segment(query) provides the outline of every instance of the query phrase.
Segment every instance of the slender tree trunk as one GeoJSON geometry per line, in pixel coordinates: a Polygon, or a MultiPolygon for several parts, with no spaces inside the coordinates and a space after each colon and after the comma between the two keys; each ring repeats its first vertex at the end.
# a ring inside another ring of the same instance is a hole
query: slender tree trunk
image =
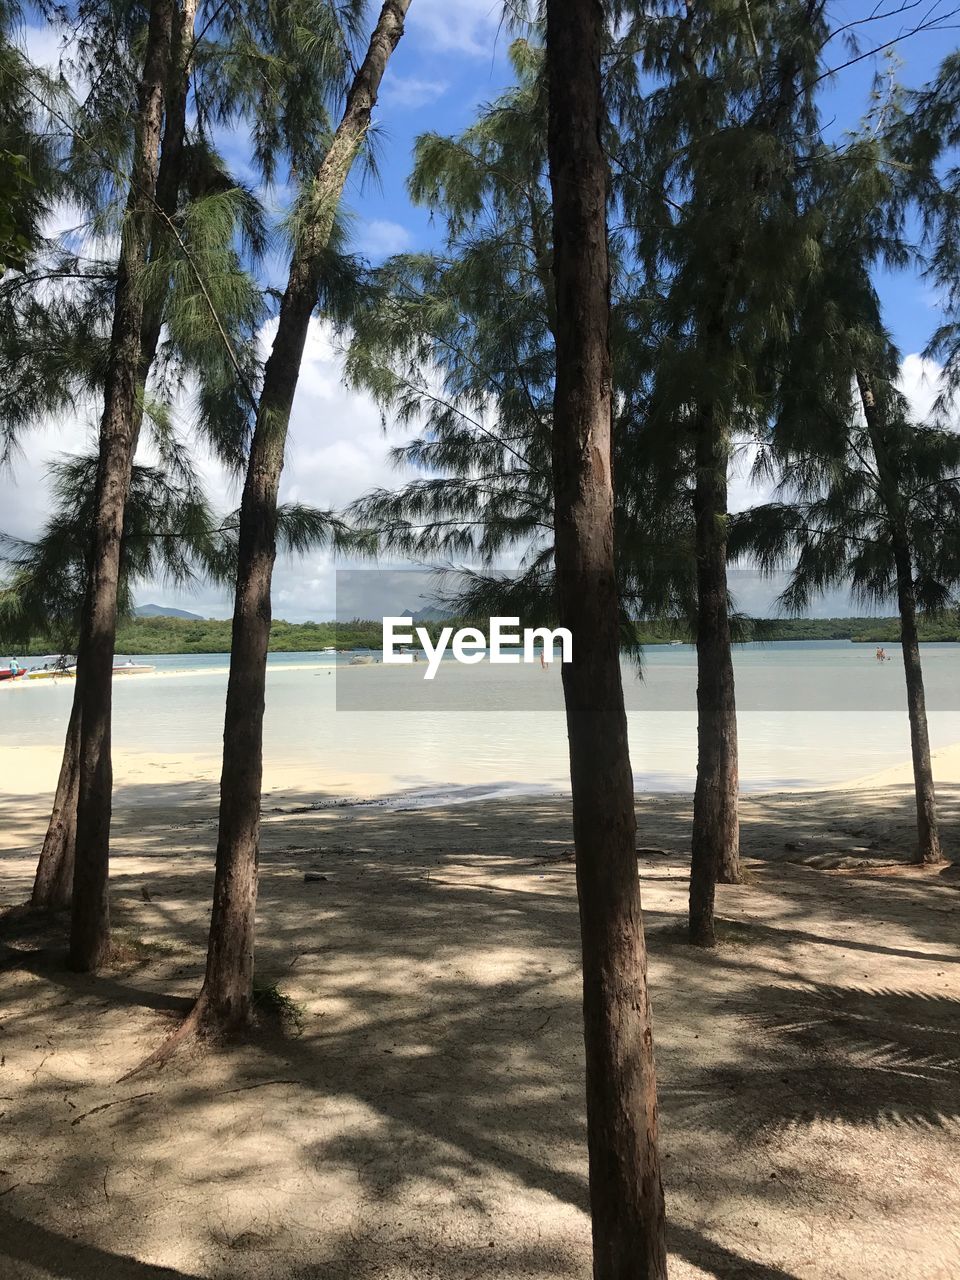
{"type": "MultiPolygon", "coordinates": [[[[74,708],[69,722],[57,791],[34,883],[31,905],[37,910],[66,908],[71,901],[76,839],[80,745],[79,688],[79,683],[74,688],[74,708]]],[[[156,205],[168,219],[174,216],[179,198],[189,85],[189,66],[197,0],[185,0],[181,10],[157,178],[156,205]]],[[[159,344],[163,318],[163,298],[146,304],[142,330],[139,383],[140,389],[135,410],[134,451],[139,436],[143,413],[143,394],[159,344]]],[[[86,659],[78,652],[78,671],[86,659]]]]}
{"type": "Polygon", "coordinates": [[[917,814],[918,844],[917,862],[934,866],[944,860],[939,837],[937,806],[931,759],[923,677],[917,628],[917,612],[910,550],[906,537],[897,537],[895,544],[899,612],[901,623],[901,640],[906,684],[917,814]]]}
{"type": "Polygon", "coordinates": [[[697,569],[698,761],[693,823],[689,921],[690,942],[701,947],[715,945],[714,908],[716,882],[739,883],[742,879],[739,856],[737,720],[727,581],[727,445],[711,411],[700,413],[696,428],[694,509],[697,569]]]}
{"type": "MultiPolygon", "coordinates": [[[[698,682],[698,768],[694,802],[689,919],[689,941],[700,946],[715,946],[715,883],[742,883],[739,843],[738,793],[739,787],[735,685],[731,646],[726,557],[728,445],[712,405],[700,406],[696,423],[694,504],[698,592],[697,629],[698,682]]],[[[736,302],[746,242],[739,236],[728,245],[715,306],[706,318],[707,352],[717,350],[722,362],[730,357],[729,315],[736,302]]],[[[790,56],[780,62],[774,93],[763,96],[752,125],[772,137],[797,97],[796,80],[801,65],[790,56]]],[[[701,79],[693,25],[697,9],[692,0],[686,0],[680,45],[681,57],[694,83],[701,79]]],[[[758,164],[752,180],[752,198],[759,205],[777,167],[768,156],[758,164]]],[[[806,0],[803,17],[812,23],[820,0],[806,0]]]]}
{"type": "Polygon", "coordinates": [[[79,690],[75,682],[72,706],[52,813],[40,855],[31,898],[31,908],[40,911],[65,910],[71,904],[75,850],[77,797],[79,783],[80,733],[80,703],[79,690]]]}
{"type": "Polygon", "coordinates": [[[583,959],[583,997],[591,1212],[595,1280],[646,1280],[665,1276],[664,1211],[657,1140],[657,1100],[636,847],[634,797],[620,669],[618,599],[615,574],[612,466],[612,380],[609,347],[609,272],[606,223],[607,169],[602,145],[603,111],[600,65],[605,17],[600,0],[548,0],[546,53],[549,95],[549,155],[554,214],[554,271],[557,319],[557,370],[554,406],[555,555],[560,619],[573,635],[573,661],[562,669],[570,751],[576,865],[583,959]]]}
{"type": "Polygon", "coordinates": [[[144,309],[139,279],[147,259],[156,192],[165,92],[171,68],[170,56],[175,24],[173,0],[155,0],[151,6],[135,130],[133,164],[118,267],[110,351],[101,424],[90,577],[81,625],[77,677],[81,713],[76,855],[70,941],[71,965],[82,971],[95,971],[108,959],[110,944],[108,880],[112,784],[111,736],[112,684],[122,532],[136,444],[144,309]]]}
{"type": "Polygon", "coordinates": [[[365,57],[348,94],[344,113],[328,152],[312,182],[309,198],[311,211],[293,255],[288,284],[281,303],[277,333],[265,372],[241,504],[238,557],[238,574],[232,632],[231,662],[226,703],[219,825],[214,894],[205,979],[194,1018],[227,1028],[245,1024],[251,1010],[262,772],[262,725],[264,712],[266,659],[271,622],[271,581],[275,557],[277,500],[288,427],[310,320],[317,300],[322,255],[328,244],[337,207],[349,172],[367,131],[387,63],[401,37],[409,0],[388,0],[382,8],[365,57]]]}
{"type": "Polygon", "coordinates": [[[882,415],[868,377],[858,372],[857,381],[877,470],[878,491],[890,520],[897,583],[898,607],[901,624],[901,646],[903,654],[917,814],[918,845],[917,860],[920,864],[935,865],[943,860],[939,831],[936,797],[931,760],[923,678],[917,626],[917,610],[910,539],[899,491],[895,462],[890,458],[883,428],[882,415]]]}

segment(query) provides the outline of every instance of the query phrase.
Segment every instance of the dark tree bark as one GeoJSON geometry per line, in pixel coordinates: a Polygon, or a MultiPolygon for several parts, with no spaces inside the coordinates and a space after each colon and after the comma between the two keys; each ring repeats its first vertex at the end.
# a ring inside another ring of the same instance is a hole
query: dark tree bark
{"type": "Polygon", "coordinates": [[[75,850],[77,798],[79,785],[80,731],[80,705],[79,690],[75,683],[73,700],[53,808],[39,860],[31,897],[31,908],[38,911],[66,910],[71,904],[75,850]]]}
{"type": "MultiPolygon", "coordinates": [[[[72,892],[79,792],[80,715],[70,721],[56,797],[35,880],[32,905],[38,909],[68,906],[72,892]]],[[[174,53],[166,106],[154,205],[167,218],[174,216],[179,196],[189,81],[189,64],[197,0],[184,0],[176,25],[174,53]]],[[[158,348],[163,316],[163,302],[162,298],[146,305],[143,319],[139,368],[139,387],[134,414],[132,452],[136,449],[143,413],[142,394],[158,348]]],[[[78,646],[78,672],[86,666],[86,658],[78,646]]],[[[81,684],[78,680],[74,702],[79,707],[81,684]]]]}
{"type": "Polygon", "coordinates": [[[364,60],[353,81],[335,137],[311,185],[311,213],[294,252],[287,286],[281,303],[277,334],[266,366],[240,510],[238,566],[226,711],[214,896],[205,980],[193,1019],[226,1028],[242,1025],[249,1019],[252,999],[254,932],[259,844],[266,659],[271,622],[271,580],[276,551],[276,513],[287,431],[309,324],[318,296],[321,265],[345,183],[367,130],[386,66],[401,37],[409,0],[388,0],[382,8],[364,60]]]}
{"type": "Polygon", "coordinates": [[[110,350],[101,423],[90,575],[81,623],[77,675],[80,710],[80,755],[76,849],[70,942],[70,964],[82,971],[96,971],[108,959],[110,946],[108,883],[112,782],[111,738],[112,684],[122,532],[136,445],[144,308],[139,278],[147,259],[156,192],[165,94],[170,73],[176,11],[172,0],[154,0],[151,6],[135,126],[133,163],[118,266],[110,350]]]}
{"type": "Polygon", "coordinates": [[[878,493],[888,514],[894,555],[908,711],[916,802],[918,839],[917,863],[934,866],[943,860],[929,741],[923,677],[917,626],[917,609],[913,570],[913,558],[906,516],[899,491],[896,467],[886,441],[881,411],[868,378],[858,372],[857,381],[877,470],[878,493]]]}
{"type": "Polygon", "coordinates": [[[719,431],[712,412],[699,414],[696,433],[694,506],[697,571],[698,758],[693,823],[688,937],[695,946],[715,946],[714,909],[715,883],[738,883],[742,880],[739,852],[737,720],[727,578],[727,482],[728,450],[724,433],[719,431]]]}
{"type": "Polygon", "coordinates": [[[595,1280],[645,1280],[666,1275],[663,1196],[658,1153],[656,1084],[637,860],[634,797],[620,669],[619,613],[614,561],[611,368],[609,348],[609,271],[606,222],[607,170],[602,143],[603,109],[600,66],[605,16],[599,0],[548,0],[546,53],[549,96],[549,156],[554,215],[554,271],[557,324],[553,446],[556,574],[560,619],[573,635],[573,661],[562,669],[570,751],[576,865],[583,959],[583,995],[591,1213],[595,1280]]]}
{"type": "MultiPolygon", "coordinates": [[[[738,794],[739,790],[736,702],[727,583],[726,547],[728,442],[726,429],[711,404],[700,406],[695,429],[695,483],[694,500],[698,593],[697,626],[698,687],[698,763],[693,822],[689,921],[690,942],[703,946],[715,945],[714,904],[716,883],[743,883],[739,844],[738,794]]],[[[726,245],[716,300],[704,319],[709,367],[711,351],[726,361],[729,357],[728,316],[736,303],[746,243],[741,235],[726,245]]],[[[798,96],[796,81],[802,67],[795,54],[787,54],[778,65],[775,92],[760,99],[753,125],[774,138],[798,96]]],[[[686,0],[680,54],[691,78],[700,78],[693,27],[696,10],[693,0],[686,0]]],[[[766,158],[756,167],[751,184],[751,198],[759,204],[777,170],[776,161],[766,158]]],[[[807,0],[802,13],[803,21],[813,24],[822,0],[807,0]]],[[[704,130],[713,128],[705,118],[704,130]]]]}
{"type": "Polygon", "coordinates": [[[935,865],[943,861],[939,832],[936,796],[932,768],[926,711],[924,686],[917,626],[917,611],[910,549],[907,538],[901,534],[895,539],[898,603],[901,625],[901,641],[906,685],[917,815],[918,844],[917,861],[922,864],[935,865]]]}

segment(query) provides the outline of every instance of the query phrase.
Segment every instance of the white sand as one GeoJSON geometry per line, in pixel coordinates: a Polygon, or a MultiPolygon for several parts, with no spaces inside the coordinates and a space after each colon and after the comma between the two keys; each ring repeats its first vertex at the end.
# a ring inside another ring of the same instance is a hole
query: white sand
{"type": "MultiPolygon", "coordinates": [[[[303,1025],[231,1046],[191,1048],[162,1071],[120,1086],[116,1079],[160,1042],[201,980],[216,834],[216,763],[184,755],[118,760],[110,907],[122,958],[100,978],[72,976],[62,965],[63,925],[40,931],[0,919],[8,950],[0,981],[0,1275],[18,1280],[555,1280],[590,1276],[576,904],[567,799],[532,797],[405,812],[379,805],[309,808],[326,797],[311,779],[274,776],[264,806],[257,972],[300,1005],[303,1025]],[[304,883],[309,868],[327,879],[304,883]]],[[[951,1280],[960,1274],[960,958],[956,880],[901,864],[911,845],[912,789],[897,772],[848,790],[757,795],[743,800],[743,843],[752,882],[718,891],[725,941],[716,954],[692,952],[683,942],[690,796],[639,796],[640,842],[668,851],[640,860],[651,963],[672,1280],[951,1280]],[[826,873],[785,858],[866,855],[867,868],[826,873]]],[[[22,901],[28,889],[58,761],[56,750],[0,751],[0,906],[22,901]]],[[[942,788],[947,847],[960,851],[960,788],[942,788]]],[[[937,755],[938,776],[956,778],[960,747],[937,755]]],[[[357,793],[376,794],[376,778],[350,778],[357,793]]]]}

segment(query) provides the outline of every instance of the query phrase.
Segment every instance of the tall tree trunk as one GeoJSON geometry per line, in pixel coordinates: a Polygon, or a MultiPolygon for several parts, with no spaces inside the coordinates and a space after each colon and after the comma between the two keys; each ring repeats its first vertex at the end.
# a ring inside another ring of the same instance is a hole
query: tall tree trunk
{"type": "MultiPolygon", "coordinates": [[[[731,646],[726,557],[727,484],[728,453],[726,436],[713,405],[699,407],[696,424],[694,509],[697,559],[698,762],[693,821],[689,921],[689,941],[700,946],[715,946],[714,904],[716,883],[741,883],[738,805],[739,781],[735,685],[731,646]]],[[[716,298],[705,325],[708,353],[716,352],[722,363],[730,358],[729,316],[737,304],[746,244],[741,234],[727,245],[716,298]]],[[[763,94],[752,122],[755,129],[773,138],[798,95],[796,83],[802,64],[793,54],[780,60],[773,94],[763,94]]],[[[689,75],[695,82],[702,79],[693,24],[698,10],[692,0],[685,0],[685,16],[681,23],[680,54],[689,75]]],[[[778,166],[771,152],[756,167],[751,186],[752,198],[758,208],[778,166]]],[[[821,6],[821,0],[806,0],[801,17],[810,24],[821,6]]],[[[703,121],[704,131],[711,128],[708,116],[703,121]]]]}
{"type": "MultiPolygon", "coordinates": [[[[80,683],[74,689],[74,708],[69,722],[57,791],[35,878],[31,904],[37,910],[66,908],[71,902],[75,855],[79,785],[80,731],[80,683]]],[[[164,217],[172,218],[176,212],[182,175],[182,161],[186,127],[186,111],[189,88],[189,67],[197,0],[184,0],[180,15],[160,155],[155,202],[164,217]]],[[[146,305],[142,328],[139,383],[133,435],[135,451],[143,416],[143,394],[159,344],[164,310],[162,299],[146,305]]],[[[84,656],[78,651],[78,669],[86,665],[84,656]]]]}
{"type": "Polygon", "coordinates": [[[901,624],[901,646],[903,654],[917,814],[918,845],[917,860],[920,864],[935,865],[944,860],[939,835],[937,806],[931,759],[921,659],[917,627],[917,611],[913,572],[913,560],[907,521],[899,491],[895,462],[891,459],[885,437],[881,411],[868,377],[858,372],[857,381],[877,470],[878,491],[890,520],[897,584],[898,608],[901,624]]]}
{"type": "Polygon", "coordinates": [[[247,1022],[251,1010],[262,772],[262,729],[265,695],[265,669],[271,621],[271,582],[276,550],[276,513],[287,431],[309,324],[318,296],[322,256],[327,247],[344,185],[366,134],[386,66],[401,37],[410,0],[387,0],[382,8],[365,57],[348,94],[343,116],[325,157],[312,181],[304,229],[294,250],[288,283],[281,303],[277,334],[265,370],[240,510],[238,569],[226,710],[214,895],[205,978],[194,1018],[229,1028],[247,1022]]]}
{"type": "Polygon", "coordinates": [[[31,897],[31,908],[40,911],[64,910],[71,905],[75,850],[77,798],[79,785],[80,731],[80,702],[79,689],[75,682],[72,706],[52,812],[39,860],[31,897]]]}
{"type": "Polygon", "coordinates": [[[615,572],[612,467],[612,379],[609,346],[609,272],[606,219],[607,171],[602,143],[603,113],[600,66],[605,14],[599,0],[548,0],[546,54],[549,97],[549,158],[554,214],[554,270],[557,322],[553,446],[556,571],[560,619],[573,635],[573,661],[562,668],[569,741],[577,879],[583,960],[583,997],[591,1212],[595,1280],[646,1280],[665,1276],[664,1211],[657,1140],[656,1084],[637,860],[634,797],[619,658],[619,611],[615,572]]]}
{"type": "Polygon", "coordinates": [[[152,0],[138,103],[131,177],[118,266],[112,331],[101,424],[90,576],[81,624],[77,676],[81,713],[76,855],[70,941],[70,963],[80,971],[95,971],[107,960],[110,946],[108,879],[112,784],[111,736],[112,684],[122,532],[136,445],[144,308],[139,278],[147,260],[156,193],[165,92],[171,69],[171,49],[175,27],[174,0],[152,0]]]}
{"type": "Polygon", "coordinates": [[[934,866],[944,860],[939,836],[937,806],[931,759],[922,668],[917,627],[917,611],[910,550],[906,537],[898,536],[895,542],[895,549],[902,650],[906,685],[917,815],[918,843],[917,862],[934,866]]]}
{"type": "Polygon", "coordinates": [[[711,410],[699,414],[696,428],[694,509],[697,570],[698,758],[693,825],[689,917],[689,941],[700,946],[715,946],[714,910],[715,882],[738,883],[742,880],[739,853],[737,717],[727,582],[727,443],[711,410]]]}

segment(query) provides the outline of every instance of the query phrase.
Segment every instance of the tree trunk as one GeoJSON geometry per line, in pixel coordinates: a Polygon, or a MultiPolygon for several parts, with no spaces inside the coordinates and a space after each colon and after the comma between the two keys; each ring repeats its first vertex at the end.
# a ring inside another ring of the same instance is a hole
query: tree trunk
{"type": "Polygon", "coordinates": [[[739,857],[737,722],[727,583],[727,445],[712,411],[699,414],[696,428],[694,509],[697,570],[698,760],[693,823],[689,919],[689,939],[694,945],[715,946],[714,912],[715,882],[738,883],[742,880],[739,857]]]}
{"type": "Polygon", "coordinates": [[[276,513],[287,431],[309,324],[317,299],[321,264],[347,177],[364,138],[386,66],[400,38],[410,0],[387,0],[381,11],[364,60],[352,84],[340,124],[311,186],[306,224],[293,255],[288,284],[281,303],[277,333],[265,371],[240,510],[238,569],[226,709],[215,883],[205,979],[198,1003],[197,1017],[227,1029],[246,1023],[251,1010],[262,772],[262,734],[267,650],[271,623],[271,582],[276,549],[276,513]]]}
{"type": "Polygon", "coordinates": [[[75,683],[72,706],[52,813],[40,855],[31,897],[31,908],[40,911],[65,910],[71,904],[75,852],[77,799],[79,782],[80,730],[80,703],[79,690],[75,683]]]}
{"type": "Polygon", "coordinates": [[[112,682],[122,532],[136,444],[144,310],[139,278],[147,259],[156,192],[165,91],[170,73],[175,10],[172,0],[155,0],[151,6],[135,128],[133,160],[117,275],[112,333],[101,424],[90,576],[81,624],[77,677],[81,713],[76,855],[70,941],[71,965],[82,971],[96,971],[108,958],[110,946],[108,879],[112,784],[111,738],[112,682]]]}
{"type": "MultiPolygon", "coordinates": [[[[743,883],[739,846],[738,792],[739,786],[735,684],[732,659],[726,564],[727,480],[728,455],[726,433],[712,405],[700,405],[696,421],[694,506],[698,592],[697,626],[698,690],[698,763],[693,822],[689,919],[689,937],[692,944],[709,947],[715,945],[714,903],[716,883],[743,883]]],[[[722,362],[730,359],[730,312],[736,309],[746,242],[741,234],[726,247],[716,301],[706,317],[707,365],[714,350],[722,362]]],[[[798,96],[796,81],[802,65],[792,54],[780,60],[774,93],[762,95],[751,125],[772,138],[798,96]]],[[[682,22],[681,57],[693,81],[701,80],[693,22],[697,10],[692,0],[685,0],[685,17],[682,22]]],[[[751,197],[758,209],[778,164],[772,151],[758,162],[751,185],[751,197]]],[[[819,0],[806,0],[804,20],[812,24],[819,0]]],[[[712,128],[708,115],[702,122],[705,133],[712,128]]]]}
{"type": "Polygon", "coordinates": [[[899,491],[896,462],[891,458],[885,435],[881,411],[868,376],[858,371],[856,377],[877,470],[877,489],[890,521],[897,584],[898,608],[901,624],[901,646],[903,654],[917,814],[918,844],[917,863],[934,866],[944,860],[939,835],[937,807],[931,760],[922,669],[917,628],[917,610],[913,574],[913,560],[906,518],[899,491]]]}
{"type": "MultiPolygon", "coordinates": [[[[79,688],[78,683],[74,691],[74,707],[69,724],[56,796],[37,870],[31,902],[34,909],[43,910],[65,908],[71,902],[76,840],[80,745],[79,688]]],[[[173,217],[178,204],[189,85],[189,65],[197,0],[185,0],[180,15],[177,44],[162,140],[156,190],[156,204],[166,217],[173,217]]],[[[163,305],[161,301],[146,306],[141,336],[140,387],[135,413],[134,452],[143,417],[143,393],[158,347],[162,329],[163,305]]],[[[78,668],[85,665],[85,658],[78,652],[78,668]]]]}
{"type": "Polygon", "coordinates": [[[591,1214],[595,1280],[646,1280],[665,1276],[664,1212],[657,1140],[657,1100],[636,847],[636,824],[619,655],[619,609],[615,574],[612,468],[612,380],[609,347],[609,271],[606,223],[607,169],[602,145],[603,111],[600,65],[605,19],[599,0],[548,0],[546,53],[549,95],[549,156],[554,215],[554,269],[557,321],[553,444],[556,573],[560,619],[573,635],[573,661],[562,668],[569,741],[576,864],[583,961],[583,996],[591,1214]]]}
{"type": "Polygon", "coordinates": [[[906,537],[902,536],[895,539],[895,548],[899,611],[901,623],[901,643],[906,684],[917,814],[918,844],[917,860],[920,864],[935,865],[943,861],[938,826],[937,804],[932,770],[923,678],[916,618],[917,612],[910,550],[906,537]]]}

